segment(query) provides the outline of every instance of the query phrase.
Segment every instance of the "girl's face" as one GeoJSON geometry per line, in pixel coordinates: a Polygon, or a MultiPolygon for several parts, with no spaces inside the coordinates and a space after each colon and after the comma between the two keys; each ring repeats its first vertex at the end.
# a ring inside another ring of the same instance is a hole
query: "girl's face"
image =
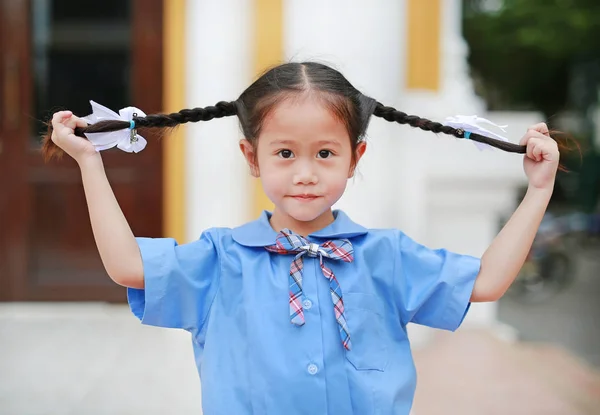
{"type": "MultiPolygon", "coordinates": [[[[298,99],[287,99],[282,102],[265,118],[255,154],[252,144],[243,139],[240,146],[251,168],[252,174],[256,177],[260,177],[265,193],[275,206],[271,222],[273,227],[277,230],[288,228],[305,235],[327,226],[334,219],[331,210],[332,205],[340,199],[345,189],[348,178],[352,177],[355,165],[352,161],[352,147],[345,125],[320,103],[318,99],[309,96],[298,99]]],[[[367,145],[362,141],[357,147],[355,160],[357,164],[364,153],[367,145]]]]}

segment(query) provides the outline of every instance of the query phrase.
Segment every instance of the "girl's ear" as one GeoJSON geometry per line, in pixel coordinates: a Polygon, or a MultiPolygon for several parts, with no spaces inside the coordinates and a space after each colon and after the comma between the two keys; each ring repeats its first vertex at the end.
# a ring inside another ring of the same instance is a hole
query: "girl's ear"
{"type": "Polygon", "coordinates": [[[355,151],[355,159],[351,166],[349,171],[348,178],[352,178],[354,175],[356,167],[364,154],[366,150],[367,146],[366,142],[364,141],[360,141],[357,145],[357,147],[355,151]]]}
{"type": "Polygon", "coordinates": [[[256,153],[254,148],[250,142],[250,141],[246,139],[241,139],[239,145],[240,149],[242,152],[249,166],[250,170],[252,176],[256,178],[260,177],[257,161],[256,153]]]}

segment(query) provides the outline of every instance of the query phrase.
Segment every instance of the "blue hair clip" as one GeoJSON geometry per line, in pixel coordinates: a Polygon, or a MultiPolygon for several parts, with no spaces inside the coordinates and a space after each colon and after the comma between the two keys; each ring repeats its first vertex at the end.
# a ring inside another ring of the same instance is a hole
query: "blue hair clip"
{"type": "MultiPolygon", "coordinates": [[[[132,118],[132,120],[130,120],[130,127],[129,125],[130,132],[130,143],[133,143],[138,141],[137,135],[137,131],[135,127],[135,122],[132,118]]],[[[137,117],[137,113],[133,113],[133,117],[137,117]]]]}

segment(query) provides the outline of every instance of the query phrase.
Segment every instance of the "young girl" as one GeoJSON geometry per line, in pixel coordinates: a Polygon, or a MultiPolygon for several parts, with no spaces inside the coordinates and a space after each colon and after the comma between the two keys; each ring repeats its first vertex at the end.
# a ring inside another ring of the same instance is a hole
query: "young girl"
{"type": "Polygon", "coordinates": [[[551,196],[559,159],[559,150],[544,123],[530,127],[518,145],[470,133],[388,108],[355,89],[338,71],[323,65],[311,62],[282,64],[265,73],[234,101],[165,115],[134,116],[131,121],[97,121],[90,125],[67,110],[55,113],[52,120],[51,142],[46,136],[44,151],[47,157],[59,152],[54,143],[76,160],[80,168],[94,234],[105,269],[116,283],[127,287],[129,305],[144,324],[188,330],[192,335],[196,363],[202,382],[203,407],[205,415],[286,414],[361,414],[407,415],[410,410],[417,382],[406,329],[409,322],[447,330],[457,330],[472,302],[497,301],[510,285],[522,265],[551,196]],[[523,202],[480,259],[423,246],[396,229],[368,229],[354,222],[343,211],[333,211],[367,146],[363,138],[372,115],[426,130],[479,141],[510,151],[525,153],[524,168],[530,183],[523,202]],[[151,127],[164,127],[237,115],[245,138],[239,143],[252,175],[259,178],[275,209],[240,227],[207,229],[197,241],[179,246],[172,238],[135,238],[111,190],[97,146],[82,138],[85,134],[151,127]]]}

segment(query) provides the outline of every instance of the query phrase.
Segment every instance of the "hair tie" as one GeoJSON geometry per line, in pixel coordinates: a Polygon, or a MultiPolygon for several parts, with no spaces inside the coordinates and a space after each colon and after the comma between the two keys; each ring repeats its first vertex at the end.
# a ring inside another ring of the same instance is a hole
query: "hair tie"
{"type": "MultiPolygon", "coordinates": [[[[454,128],[462,132],[463,138],[469,139],[472,133],[478,134],[482,136],[507,142],[511,142],[505,137],[481,126],[480,123],[486,124],[497,128],[504,132],[506,132],[507,125],[498,125],[482,117],[475,115],[466,116],[464,115],[458,115],[453,117],[447,117],[443,124],[454,128]]],[[[471,140],[479,150],[490,149],[494,148],[488,144],[479,142],[474,140],[471,140]]]]}
{"type": "Polygon", "coordinates": [[[93,101],[89,101],[93,110],[92,114],[82,118],[89,124],[94,124],[101,121],[125,121],[130,123],[127,129],[123,128],[117,131],[113,131],[93,133],[83,133],[94,145],[97,151],[106,150],[115,146],[125,152],[139,152],[143,150],[147,143],[143,137],[137,134],[136,123],[134,119],[139,116],[146,117],[145,113],[139,109],[134,107],[129,107],[123,108],[117,113],[93,101]]]}

